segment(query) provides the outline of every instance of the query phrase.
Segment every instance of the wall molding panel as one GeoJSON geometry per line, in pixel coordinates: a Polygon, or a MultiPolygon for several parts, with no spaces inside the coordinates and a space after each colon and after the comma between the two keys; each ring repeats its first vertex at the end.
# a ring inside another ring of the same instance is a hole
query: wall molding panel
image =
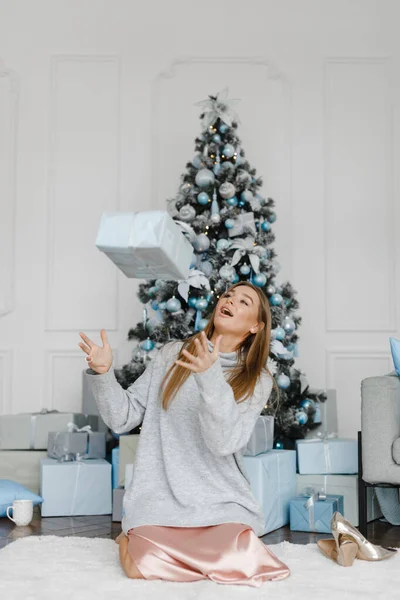
{"type": "Polygon", "coordinates": [[[114,266],[94,247],[102,211],[119,210],[120,202],[120,171],[121,85],[120,60],[119,56],[75,55],[56,55],[51,57],[50,82],[50,98],[48,196],[46,331],[77,331],[84,325],[85,331],[97,330],[103,327],[110,331],[117,331],[119,302],[118,273],[114,266]],[[81,289],[85,289],[85,303],[81,303],[81,289]]]}
{"type": "Polygon", "coordinates": [[[333,58],[324,59],[324,141],[325,189],[324,200],[325,318],[327,332],[392,332],[396,330],[395,241],[393,223],[395,217],[393,159],[393,119],[391,82],[392,62],[387,57],[333,58]]]}
{"type": "Polygon", "coordinates": [[[13,362],[13,353],[11,349],[0,349],[0,414],[12,414],[12,384],[13,362]]]}
{"type": "Polygon", "coordinates": [[[7,69],[0,59],[0,212],[1,216],[0,227],[0,317],[7,315],[15,309],[15,248],[16,226],[16,184],[17,168],[16,164],[17,140],[17,127],[19,100],[19,83],[17,75],[14,71],[7,69]]]}

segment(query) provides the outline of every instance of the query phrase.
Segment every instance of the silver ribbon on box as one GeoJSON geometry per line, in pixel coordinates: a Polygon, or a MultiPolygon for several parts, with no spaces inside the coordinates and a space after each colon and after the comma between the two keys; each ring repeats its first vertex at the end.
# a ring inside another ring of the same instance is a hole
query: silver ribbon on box
{"type": "Polygon", "coordinates": [[[325,433],[318,432],[317,437],[300,440],[304,443],[308,443],[323,442],[324,444],[324,449],[325,471],[328,473],[332,473],[332,465],[331,461],[330,448],[328,442],[329,440],[337,438],[337,433],[333,432],[323,432],[325,433]]]}
{"type": "Polygon", "coordinates": [[[65,452],[59,453],[57,445],[57,440],[60,434],[66,432],[57,432],[54,438],[53,442],[53,446],[51,450],[53,454],[57,456],[57,460],[60,462],[68,462],[84,460],[88,453],[89,436],[92,432],[92,429],[90,425],[87,425],[81,428],[79,428],[74,422],[69,422],[67,425],[67,433],[86,433],[87,435],[86,452],[82,454],[80,453],[69,452],[65,452]]]}
{"type": "Polygon", "coordinates": [[[305,496],[309,496],[307,500],[304,504],[304,506],[308,512],[308,516],[310,531],[315,531],[315,503],[319,501],[324,501],[328,498],[325,492],[317,492],[312,488],[307,488],[301,495],[305,496]]]}
{"type": "Polygon", "coordinates": [[[37,416],[50,414],[55,413],[59,413],[59,411],[54,409],[51,410],[44,408],[41,411],[34,413],[31,414],[30,419],[31,417],[30,426],[30,449],[33,450],[35,449],[36,427],[37,423],[37,416]]]}

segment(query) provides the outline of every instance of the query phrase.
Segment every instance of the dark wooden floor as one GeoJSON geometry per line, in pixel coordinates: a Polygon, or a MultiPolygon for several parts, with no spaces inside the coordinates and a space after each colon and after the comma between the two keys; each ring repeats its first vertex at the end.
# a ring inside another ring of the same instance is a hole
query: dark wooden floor
{"type": "MultiPolygon", "coordinates": [[[[45,535],[91,537],[115,539],[121,531],[120,523],[113,523],[110,516],[55,517],[42,519],[38,508],[35,508],[34,519],[28,527],[16,527],[8,518],[0,518],[0,549],[6,545],[22,537],[33,535],[45,535]]],[[[392,547],[400,547],[400,527],[395,527],[377,520],[369,523],[367,537],[372,543],[392,547]]],[[[263,537],[262,541],[269,546],[286,540],[296,544],[316,543],[318,539],[332,537],[327,534],[314,534],[299,532],[291,532],[288,525],[270,533],[263,537]]]]}

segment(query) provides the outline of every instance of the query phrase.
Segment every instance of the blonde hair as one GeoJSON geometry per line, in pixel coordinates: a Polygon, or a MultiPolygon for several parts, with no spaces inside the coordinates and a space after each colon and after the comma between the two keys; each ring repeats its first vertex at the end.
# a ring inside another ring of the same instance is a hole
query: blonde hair
{"type": "MultiPolygon", "coordinates": [[[[250,333],[245,338],[235,349],[238,353],[238,362],[232,369],[227,381],[232,388],[236,402],[241,403],[253,394],[256,384],[262,372],[266,372],[272,377],[267,367],[267,362],[269,354],[271,331],[271,316],[269,303],[263,292],[257,287],[248,282],[238,282],[227,290],[222,297],[238,286],[248,286],[256,292],[259,300],[258,323],[264,323],[264,328],[260,328],[255,334],[250,333]]],[[[169,369],[164,377],[161,385],[163,390],[162,399],[162,408],[167,409],[181,387],[190,376],[191,371],[180,365],[173,364],[169,369]]],[[[181,351],[185,349],[191,354],[197,356],[197,351],[195,339],[200,337],[199,332],[185,340],[179,354],[178,359],[186,362],[188,361],[181,351]]],[[[216,306],[204,331],[209,340],[212,336],[215,329],[214,322],[216,306]]]]}

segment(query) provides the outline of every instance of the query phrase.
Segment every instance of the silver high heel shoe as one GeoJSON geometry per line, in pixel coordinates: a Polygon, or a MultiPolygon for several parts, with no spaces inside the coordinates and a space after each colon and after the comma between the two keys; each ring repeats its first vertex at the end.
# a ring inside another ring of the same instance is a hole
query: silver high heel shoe
{"type": "Polygon", "coordinates": [[[331,522],[331,528],[337,548],[339,549],[344,540],[348,540],[356,543],[358,547],[356,558],[369,561],[379,561],[393,556],[397,554],[397,550],[392,548],[385,548],[381,546],[375,545],[370,542],[338,512],[335,512],[332,517],[331,522]]]}

